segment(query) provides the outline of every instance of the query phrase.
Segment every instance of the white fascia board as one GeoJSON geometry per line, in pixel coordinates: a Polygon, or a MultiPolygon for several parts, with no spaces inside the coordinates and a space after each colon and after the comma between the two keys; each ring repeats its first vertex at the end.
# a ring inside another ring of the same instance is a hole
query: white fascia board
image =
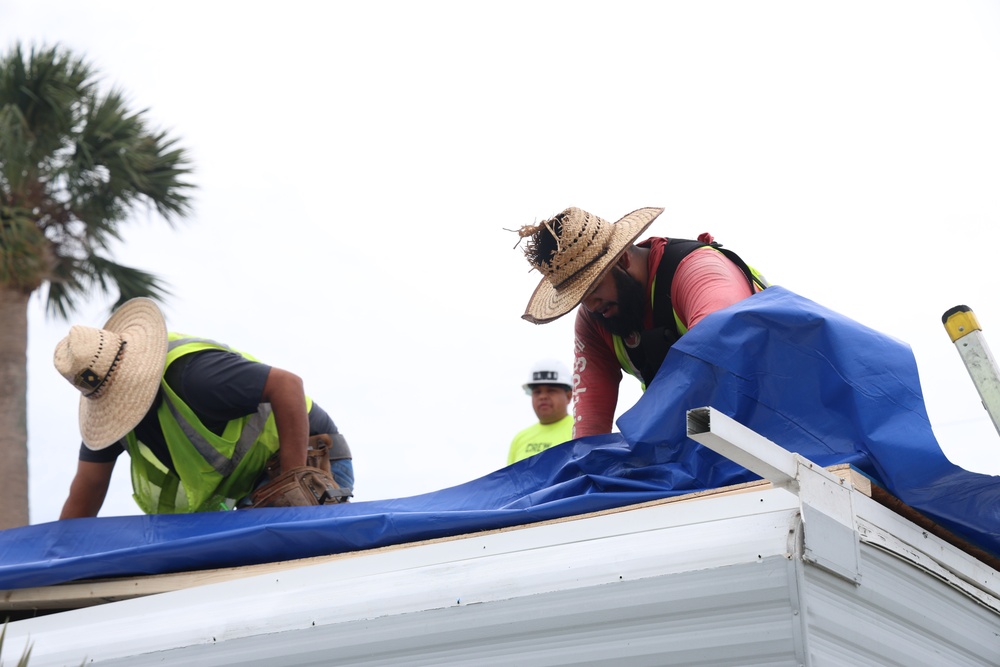
{"type": "Polygon", "coordinates": [[[872,499],[863,496],[854,500],[857,513],[857,526],[861,541],[891,553],[940,578],[986,606],[1000,613],[1000,574],[995,569],[908,520],[872,499]]]}
{"type": "Polygon", "coordinates": [[[107,660],[158,651],[305,628],[587,588],[690,571],[704,571],[736,564],[756,563],[775,556],[787,558],[798,513],[797,498],[784,490],[763,488],[736,495],[700,498],[695,501],[668,503],[412,546],[402,546],[283,571],[60,613],[10,624],[5,642],[11,651],[19,650],[29,639],[33,642],[32,664],[69,664],[86,655],[89,660],[107,660]]]}

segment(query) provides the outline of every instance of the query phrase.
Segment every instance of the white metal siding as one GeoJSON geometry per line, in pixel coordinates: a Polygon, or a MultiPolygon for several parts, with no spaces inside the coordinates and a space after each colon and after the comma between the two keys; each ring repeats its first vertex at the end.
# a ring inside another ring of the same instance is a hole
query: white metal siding
{"type": "Polygon", "coordinates": [[[361,667],[392,665],[621,665],[790,666],[802,664],[793,651],[792,633],[796,631],[791,615],[787,585],[793,569],[787,558],[773,557],[760,562],[528,596],[515,599],[446,608],[258,636],[104,662],[108,665],[205,665],[236,664],[261,667],[277,665],[353,665],[361,667]]]}
{"type": "Polygon", "coordinates": [[[889,553],[869,545],[862,545],[862,583],[859,587],[814,567],[805,568],[804,600],[807,608],[809,651],[813,667],[858,665],[863,666],[878,665],[906,667],[1000,666],[1000,616],[939,579],[889,553]]]}

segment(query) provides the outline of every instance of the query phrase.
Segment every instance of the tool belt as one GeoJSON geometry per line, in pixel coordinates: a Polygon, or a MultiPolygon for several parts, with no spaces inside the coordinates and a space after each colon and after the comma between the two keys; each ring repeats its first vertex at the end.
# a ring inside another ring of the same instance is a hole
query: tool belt
{"type": "Polygon", "coordinates": [[[330,449],[334,444],[332,436],[328,434],[320,434],[310,437],[306,464],[281,473],[278,453],[269,459],[265,472],[268,481],[251,494],[249,507],[286,507],[334,504],[348,502],[350,491],[342,489],[336,483],[331,473],[330,458],[330,449]]]}

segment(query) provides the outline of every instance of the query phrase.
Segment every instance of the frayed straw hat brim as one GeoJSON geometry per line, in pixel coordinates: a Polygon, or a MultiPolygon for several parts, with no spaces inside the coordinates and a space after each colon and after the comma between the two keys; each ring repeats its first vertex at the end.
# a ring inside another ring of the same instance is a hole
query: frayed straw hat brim
{"type": "Polygon", "coordinates": [[[115,368],[110,384],[98,399],[81,397],[79,415],[81,435],[87,447],[93,450],[103,449],[118,441],[137,426],[154,402],[161,381],[167,353],[167,329],[162,313],[153,301],[147,298],[134,298],[125,303],[112,316],[102,328],[119,334],[126,344],[119,366],[115,368]]]}
{"type": "Polygon", "coordinates": [[[523,319],[536,324],[541,324],[553,321],[564,315],[580,304],[586,294],[606,276],[624,252],[652,223],[663,212],[664,208],[642,208],[626,215],[612,226],[613,233],[605,253],[596,261],[557,289],[547,277],[542,279],[529,300],[523,319]]]}

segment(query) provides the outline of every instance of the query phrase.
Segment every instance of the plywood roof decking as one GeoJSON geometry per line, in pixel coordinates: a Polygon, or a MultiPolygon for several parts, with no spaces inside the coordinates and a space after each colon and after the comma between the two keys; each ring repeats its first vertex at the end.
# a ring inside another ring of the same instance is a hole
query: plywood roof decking
{"type": "MultiPolygon", "coordinates": [[[[83,581],[51,586],[0,591],[0,610],[11,612],[11,618],[22,618],[95,605],[274,572],[337,560],[362,556],[427,544],[466,538],[470,536],[501,533],[635,510],[652,506],[696,501],[705,498],[739,494],[771,487],[771,483],[763,480],[703,491],[580,515],[474,533],[401,544],[361,551],[255,565],[134,577],[83,581]]],[[[845,464],[828,468],[832,473],[850,481],[855,489],[996,569],[1000,569],[1000,561],[949,533],[870,482],[868,478],[845,464]]]]}

